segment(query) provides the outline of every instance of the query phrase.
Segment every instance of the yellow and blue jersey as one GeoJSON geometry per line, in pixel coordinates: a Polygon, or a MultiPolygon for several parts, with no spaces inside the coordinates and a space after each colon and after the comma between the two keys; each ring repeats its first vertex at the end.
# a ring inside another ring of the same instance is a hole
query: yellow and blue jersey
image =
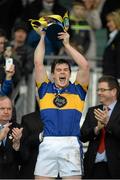
{"type": "Polygon", "coordinates": [[[77,83],[72,83],[70,82],[68,86],[62,89],[60,89],[56,88],[55,84],[50,81],[47,79],[46,81],[41,84],[37,83],[39,98],[39,100],[40,114],[44,124],[44,136],[80,136],[80,121],[82,114],[83,109],[87,90],[87,85],[83,86],[77,83]],[[58,95],[59,95],[65,99],[66,101],[65,105],[62,106],[64,107],[59,107],[55,105],[54,100],[58,95]]]}

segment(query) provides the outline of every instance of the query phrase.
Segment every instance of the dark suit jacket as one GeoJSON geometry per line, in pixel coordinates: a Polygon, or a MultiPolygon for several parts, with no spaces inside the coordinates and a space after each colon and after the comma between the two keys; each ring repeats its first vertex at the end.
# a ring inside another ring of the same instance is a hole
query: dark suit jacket
{"type": "Polygon", "coordinates": [[[43,128],[43,125],[41,119],[40,121],[39,111],[37,112],[38,111],[31,113],[24,116],[23,115],[21,125],[23,128],[23,135],[21,141],[21,145],[20,149],[21,159],[20,178],[23,179],[33,179],[34,177],[34,170],[37,158],[39,147],[39,142],[40,144],[39,137],[39,133],[42,132],[43,128]]]}
{"type": "MultiPolygon", "coordinates": [[[[106,150],[106,154],[108,161],[108,167],[112,178],[119,178],[120,180],[120,101],[119,103],[118,101],[113,110],[108,123],[106,127],[106,133],[105,142],[106,150]]],[[[84,122],[81,128],[81,141],[85,142],[89,141],[89,144],[87,152],[85,154],[84,160],[85,178],[91,178],[91,175],[94,170],[94,164],[97,152],[98,147],[100,140],[101,132],[97,135],[94,134],[94,129],[96,125],[97,127],[97,122],[94,116],[94,109],[100,107],[98,108],[102,108],[101,104],[100,106],[93,107],[89,108],[84,122]]]]}
{"type": "Polygon", "coordinates": [[[103,74],[110,75],[111,75],[117,78],[120,78],[120,30],[113,40],[105,49],[103,57],[103,74]]]}
{"type": "Polygon", "coordinates": [[[11,134],[11,131],[13,127],[18,127],[20,126],[16,123],[13,123],[10,128],[10,130],[7,136],[6,140],[5,145],[0,145],[0,179],[16,179],[18,178],[19,168],[18,170],[19,160],[19,150],[18,152],[13,149],[12,146],[12,141],[13,140],[9,139],[9,135],[11,134]]]}

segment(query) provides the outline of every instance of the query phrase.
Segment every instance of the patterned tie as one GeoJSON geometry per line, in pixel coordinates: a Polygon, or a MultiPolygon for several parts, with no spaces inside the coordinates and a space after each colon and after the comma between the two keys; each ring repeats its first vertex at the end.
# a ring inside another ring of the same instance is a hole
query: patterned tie
{"type": "MultiPolygon", "coordinates": [[[[101,131],[100,143],[98,148],[98,152],[101,153],[103,153],[105,150],[105,129],[104,127],[101,131]]],[[[110,110],[109,106],[108,108],[107,106],[108,112],[110,110]]]]}

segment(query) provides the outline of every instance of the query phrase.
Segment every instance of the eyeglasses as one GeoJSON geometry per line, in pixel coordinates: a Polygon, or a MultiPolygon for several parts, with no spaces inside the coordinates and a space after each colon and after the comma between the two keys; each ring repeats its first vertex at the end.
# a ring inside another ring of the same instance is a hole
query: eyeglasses
{"type": "Polygon", "coordinates": [[[97,92],[103,92],[112,90],[113,88],[106,89],[104,88],[101,88],[97,89],[97,92]]]}

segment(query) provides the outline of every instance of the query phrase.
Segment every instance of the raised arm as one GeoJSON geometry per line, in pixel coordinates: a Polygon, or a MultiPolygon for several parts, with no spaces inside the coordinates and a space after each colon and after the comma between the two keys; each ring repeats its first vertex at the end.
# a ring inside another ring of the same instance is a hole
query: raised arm
{"type": "Polygon", "coordinates": [[[63,42],[63,43],[66,51],[68,55],[72,57],[72,58],[79,67],[79,69],[77,73],[76,80],[78,83],[83,84],[88,84],[89,78],[89,64],[88,62],[83,55],[79,53],[76,49],[71,46],[69,42],[69,34],[66,32],[60,32],[58,38],[64,41],[63,42]]]}
{"type": "Polygon", "coordinates": [[[13,84],[12,78],[15,73],[15,66],[13,63],[13,66],[12,64],[9,70],[10,71],[5,71],[6,75],[5,79],[2,84],[0,90],[0,95],[7,95],[7,96],[11,94],[12,90],[13,84]]]}
{"type": "Polygon", "coordinates": [[[40,82],[40,83],[44,82],[44,81],[47,76],[47,74],[43,63],[45,54],[45,32],[41,31],[39,32],[41,33],[39,33],[41,37],[40,36],[40,40],[35,50],[34,54],[34,58],[35,72],[35,78],[36,82],[40,82]]]}

